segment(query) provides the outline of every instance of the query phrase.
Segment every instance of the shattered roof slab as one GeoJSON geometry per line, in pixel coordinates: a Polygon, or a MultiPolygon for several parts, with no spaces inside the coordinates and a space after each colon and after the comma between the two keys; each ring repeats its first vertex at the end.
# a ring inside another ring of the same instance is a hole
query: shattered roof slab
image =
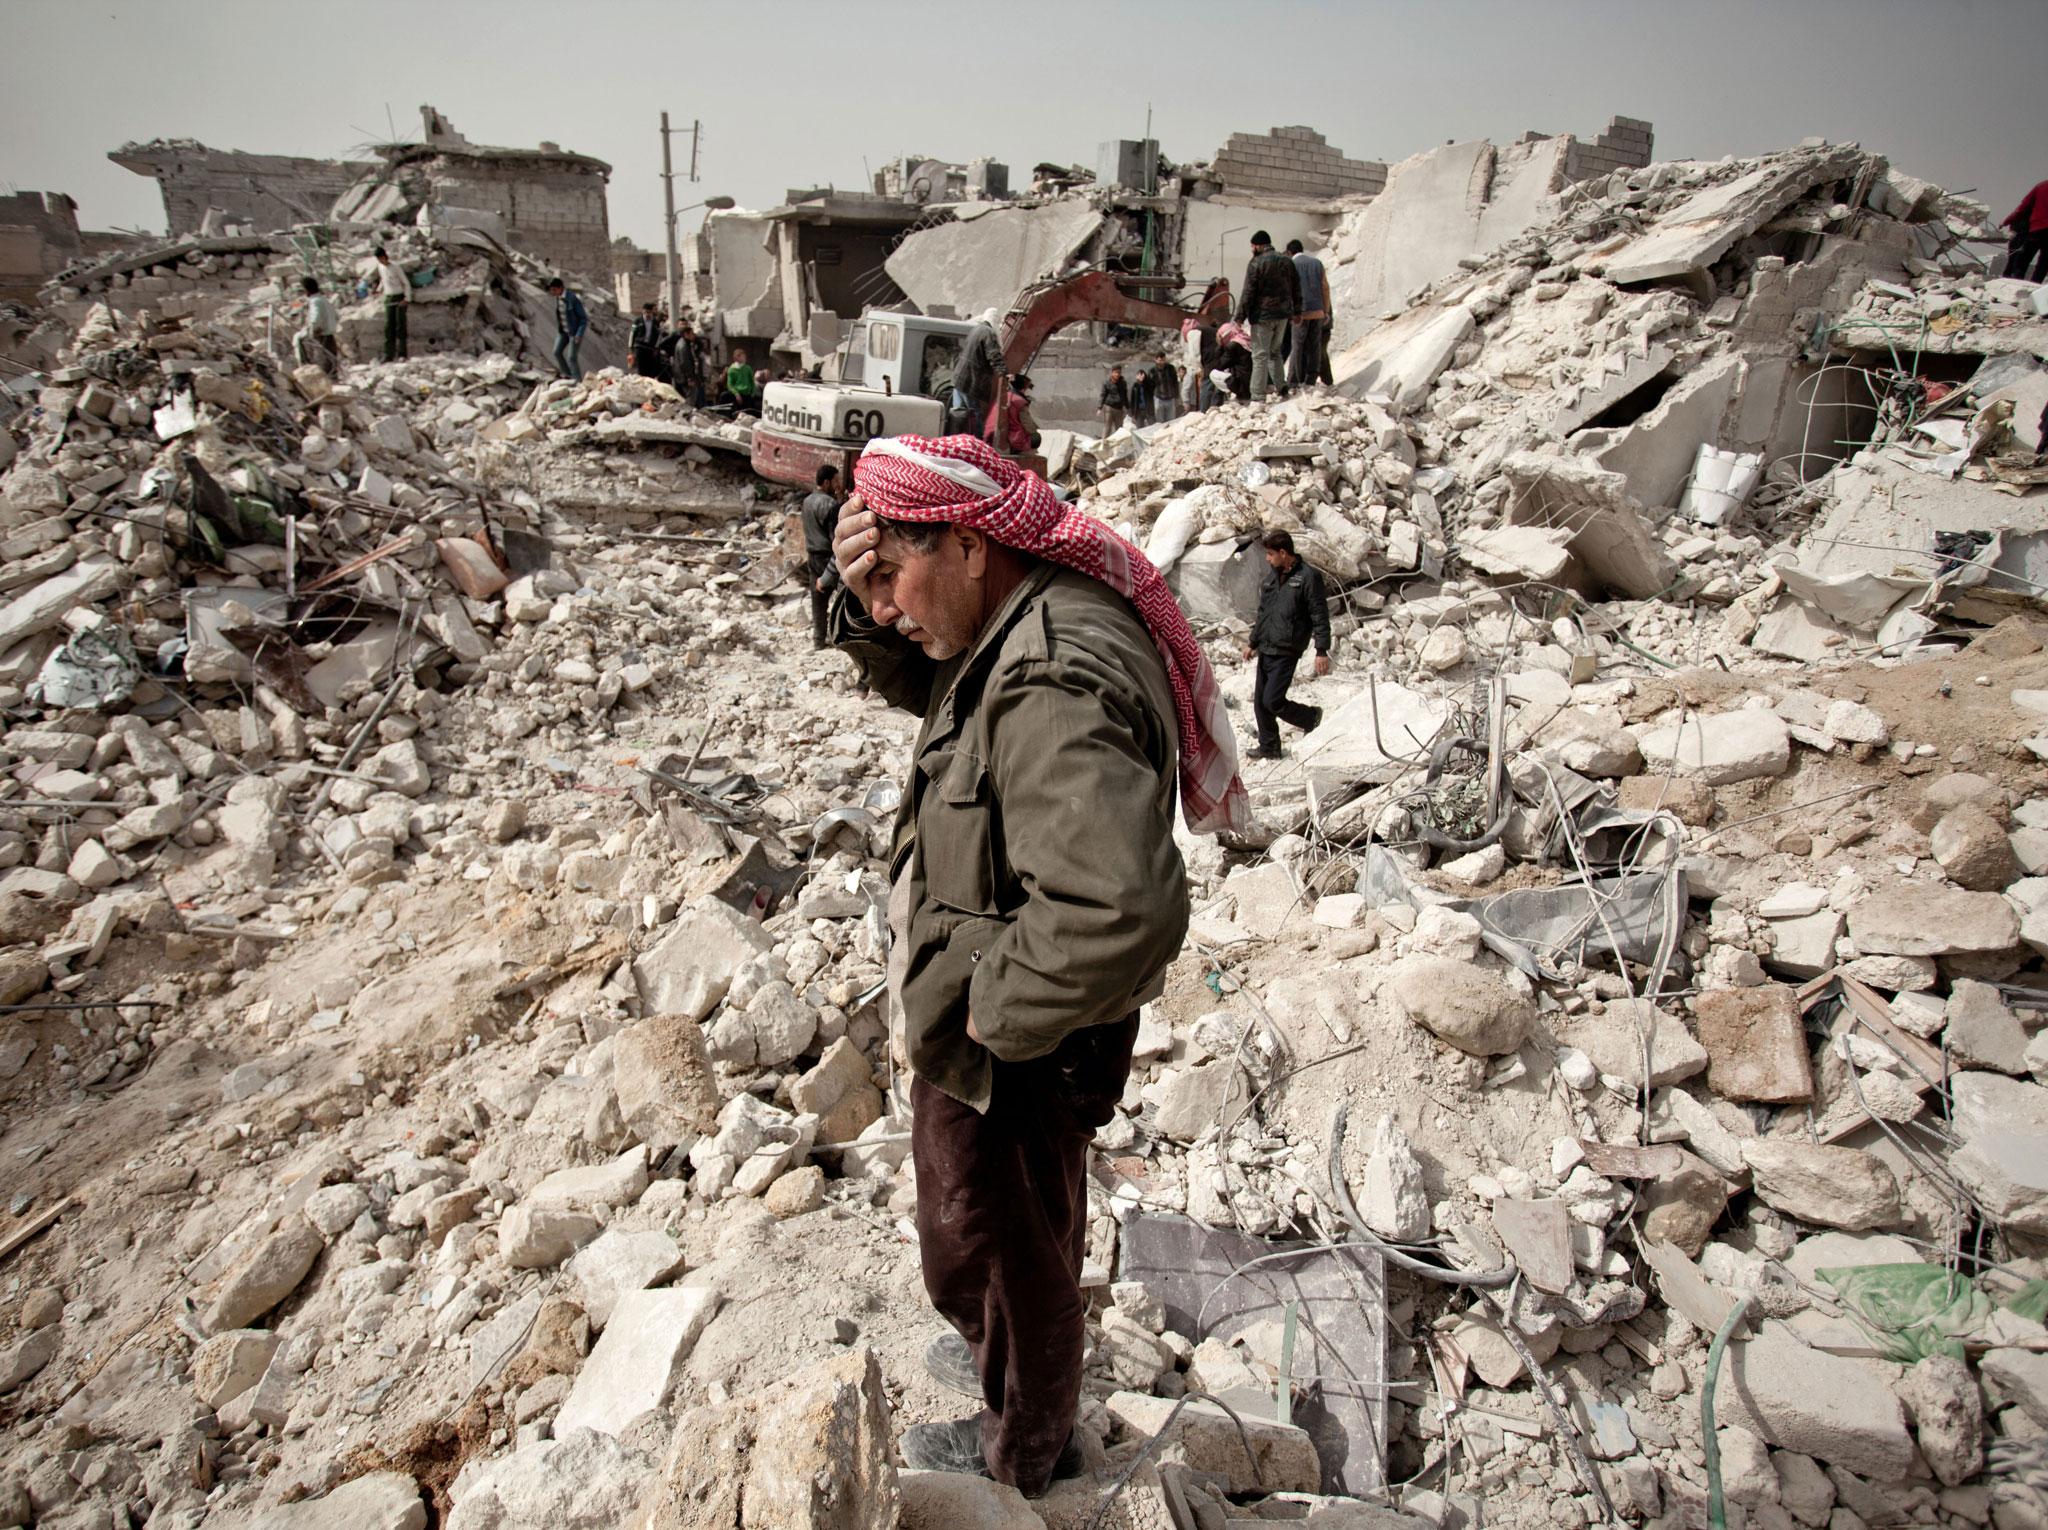
{"type": "Polygon", "coordinates": [[[1704,269],[1816,186],[1855,172],[1866,157],[1854,145],[1793,154],[1722,184],[1704,189],[1606,262],[1605,279],[1617,284],[1644,282],[1704,269]]]}

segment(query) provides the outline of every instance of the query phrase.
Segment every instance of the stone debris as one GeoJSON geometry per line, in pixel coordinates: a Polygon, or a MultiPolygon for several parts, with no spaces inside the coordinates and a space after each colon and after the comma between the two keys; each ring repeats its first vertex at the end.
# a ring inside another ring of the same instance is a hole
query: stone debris
{"type": "MultiPolygon", "coordinates": [[[[1288,528],[1332,592],[1334,673],[1297,682],[1323,722],[1248,775],[1259,831],[1184,845],[1196,915],[1090,1173],[1088,1352],[1078,1435],[1092,1472],[1041,1499],[894,1466],[900,1428],[965,1411],[926,1380],[906,1074],[886,994],[890,828],[915,733],[808,646],[791,495],[748,474],[749,426],[608,365],[618,321],[600,300],[580,382],[551,376],[543,267],[462,223],[380,233],[418,277],[413,361],[374,364],[375,300],[346,303],[340,375],[293,367],[270,341],[304,238],[184,236],[79,266],[47,290],[31,367],[0,407],[0,1004],[0,1046],[11,1181],[0,1282],[0,1524],[769,1527],[1078,1526],[1191,1389],[1231,1404],[1190,1403],[1102,1522],[1134,1526],[1593,1524],[1606,1514],[1574,1453],[1629,1522],[1706,1522],[1698,1398],[1712,1332],[1750,1297],[1718,1384],[1723,1487],[1749,1525],[2027,1524],[2006,1460],[2048,1428],[2047,1341],[2023,1294],[2048,1273],[2048,616],[2023,578],[2048,527],[2037,426],[2044,327],[2027,285],[1984,276],[1985,211],[1848,146],[1704,163],[1579,162],[1546,140],[1418,155],[1372,199],[1312,217],[1339,302],[1334,387],[1046,445],[1064,488],[1152,549],[1207,643],[1231,710],[1247,723],[1259,531],[1288,528]],[[1122,1230],[1141,1211],[1296,1246],[1354,1239],[1331,1163],[1366,1233],[1468,1274],[1513,1271],[1495,1294],[1387,1271],[1379,1440],[1332,1433],[1330,1378],[1289,1360],[1280,1313],[1223,1332],[1124,1272],[1122,1230]],[[1935,1347],[1872,1320],[1825,1271],[1957,1269],[1971,1312],[1935,1347]],[[1814,446],[1803,425],[1820,380],[1855,373],[1889,401],[1867,441],[1814,446]],[[1473,184],[1496,188],[1485,223],[1431,224],[1473,184]],[[1764,459],[1747,495],[1712,488],[1726,457],[1764,459]],[[1890,338],[1906,323],[1941,365],[1915,377],[1890,338]],[[1532,174],[1545,188],[1510,218],[1499,196],[1532,174]]],[[[1114,242],[1096,187],[922,229],[901,248],[956,262],[1031,225],[1114,242]]],[[[346,224],[319,247],[352,273],[373,236],[346,224]]]]}

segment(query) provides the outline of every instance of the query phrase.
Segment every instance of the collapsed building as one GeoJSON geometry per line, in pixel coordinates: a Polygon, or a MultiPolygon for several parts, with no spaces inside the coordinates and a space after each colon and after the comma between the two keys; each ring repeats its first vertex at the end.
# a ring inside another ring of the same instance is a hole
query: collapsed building
{"type": "Polygon", "coordinates": [[[610,240],[606,194],[610,165],[545,142],[533,150],[473,145],[435,107],[422,105],[419,139],[374,145],[375,160],[330,160],[213,149],[187,138],[125,144],[108,158],[160,183],[169,238],[260,234],[329,221],[372,223],[433,218],[488,229],[503,245],[589,280],[610,285],[610,240]]]}
{"type": "MultiPolygon", "coordinates": [[[[1815,142],[1747,161],[1647,163],[1647,131],[1618,120],[1609,144],[1451,145],[1391,166],[1372,200],[1317,208],[1339,313],[1335,388],[1045,444],[1056,477],[1166,569],[1240,715],[1260,531],[1285,527],[1330,584],[1335,656],[1318,728],[1249,773],[1258,831],[1183,844],[1196,913],[1090,1171],[1082,1477],[1030,1505],[988,1481],[899,1470],[894,1433],[959,1411],[925,1373],[907,1112],[886,984],[890,827],[914,733],[809,646],[787,497],[746,474],[747,431],[640,377],[551,378],[533,334],[538,268],[479,228],[414,227],[401,253],[447,292],[436,353],[329,378],[283,359],[273,295],[318,239],[140,250],[45,292],[62,346],[0,423],[0,1158],[15,1167],[0,1237],[0,1523],[400,1527],[831,1530],[1668,1525],[2030,1527],[2048,1514],[2048,614],[2041,598],[2045,289],[1995,276],[1987,213],[1854,147],[1815,142]]],[[[1023,286],[1062,215],[1087,259],[1143,263],[1179,213],[1146,186],[943,215],[882,260],[980,226],[1023,286]]],[[[780,225],[741,293],[787,293],[780,225]]],[[[1118,181],[1175,177],[1118,151],[1118,181]]],[[[339,227],[336,260],[360,261],[368,231],[339,227]]]]}
{"type": "MultiPolygon", "coordinates": [[[[717,335],[781,366],[809,369],[833,354],[866,308],[892,308],[945,317],[972,317],[991,307],[1004,312],[1033,284],[1071,271],[1102,267],[1156,280],[1155,296],[1203,289],[1215,278],[1240,279],[1253,229],[1320,247],[1348,210],[1370,205],[1387,186],[1387,164],[1348,158],[1309,127],[1289,126],[1258,135],[1235,133],[1208,163],[1174,165],[1151,140],[1105,142],[1094,170],[1060,180],[1056,189],[1007,195],[1007,175],[907,157],[876,174],[875,195],[795,190],[773,211],[716,213],[683,249],[691,299],[717,335]]],[[[1408,187],[1403,221],[1431,223],[1424,246],[1382,285],[1419,286],[1527,224],[1540,199],[1577,180],[1649,162],[1650,124],[1618,116],[1596,140],[1535,135],[1503,152],[1482,144],[1463,147],[1461,182],[1408,187]],[[1492,173],[1496,157],[1515,162],[1497,189],[1492,173]]],[[[1093,420],[1100,372],[1120,357],[1084,331],[1058,337],[1034,367],[1036,412],[1042,423],[1080,427],[1093,420]]],[[[1406,230],[1390,243],[1407,248],[1406,230]]]]}

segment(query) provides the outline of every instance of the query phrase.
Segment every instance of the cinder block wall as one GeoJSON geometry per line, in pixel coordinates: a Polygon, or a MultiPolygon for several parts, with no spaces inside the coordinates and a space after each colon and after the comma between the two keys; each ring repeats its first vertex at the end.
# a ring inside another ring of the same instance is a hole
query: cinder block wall
{"type": "Polygon", "coordinates": [[[1640,168],[1652,163],[1653,131],[1651,122],[1617,115],[1593,141],[1575,140],[1567,153],[1564,174],[1568,180],[1576,181],[1608,175],[1618,170],[1640,168]]]}
{"type": "Polygon", "coordinates": [[[611,254],[605,177],[598,168],[550,167],[451,156],[437,164],[431,176],[438,199],[446,204],[495,212],[503,217],[510,241],[518,248],[571,273],[611,286],[611,254]]]}
{"type": "Polygon", "coordinates": [[[1301,125],[1275,128],[1264,135],[1233,134],[1211,163],[1211,170],[1228,190],[1323,199],[1376,194],[1385,186],[1388,170],[1384,163],[1349,159],[1314,130],[1301,125]]]}

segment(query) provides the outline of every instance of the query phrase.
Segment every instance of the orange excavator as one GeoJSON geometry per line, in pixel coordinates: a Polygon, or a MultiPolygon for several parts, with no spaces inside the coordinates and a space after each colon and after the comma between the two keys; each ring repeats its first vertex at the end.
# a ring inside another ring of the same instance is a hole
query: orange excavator
{"type": "MultiPolygon", "coordinates": [[[[833,375],[816,382],[769,383],[753,438],[752,461],[756,472],[772,481],[808,489],[821,465],[836,464],[849,482],[853,462],[870,438],[944,434],[952,378],[972,321],[875,310],[860,318],[842,349],[826,365],[833,375]]],[[[1006,372],[1013,377],[1026,369],[1049,337],[1068,324],[1093,321],[1174,330],[1191,317],[1212,325],[1229,318],[1228,283],[1216,279],[1193,308],[1143,295],[1163,280],[1097,270],[1026,287],[1001,322],[999,334],[1006,372]]],[[[1019,460],[1042,471],[1043,461],[1023,456],[1019,460]]]]}

